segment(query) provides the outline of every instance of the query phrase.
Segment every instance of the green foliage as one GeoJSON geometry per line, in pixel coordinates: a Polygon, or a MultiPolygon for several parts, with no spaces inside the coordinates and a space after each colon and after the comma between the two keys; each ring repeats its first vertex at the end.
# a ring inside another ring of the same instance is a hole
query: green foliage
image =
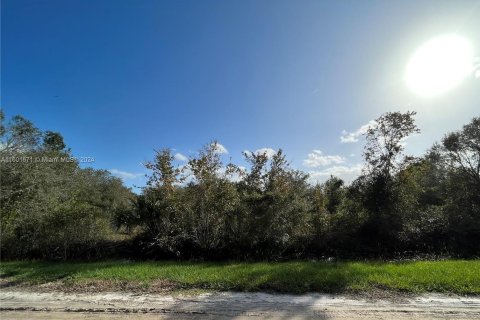
{"type": "Polygon", "coordinates": [[[147,184],[140,195],[134,195],[106,171],[80,167],[76,161],[55,161],[51,159],[71,159],[71,154],[59,133],[39,130],[33,123],[19,116],[14,117],[4,126],[4,112],[0,112],[1,127],[0,168],[1,249],[4,257],[66,259],[84,256],[105,241],[122,237],[128,240],[129,256],[140,258],[259,259],[275,260],[324,256],[349,257],[389,257],[403,255],[430,254],[472,257],[480,255],[480,118],[475,118],[459,131],[447,134],[440,144],[435,144],[423,157],[413,158],[404,155],[404,140],[411,134],[419,132],[414,122],[414,112],[384,114],[367,130],[364,156],[366,164],[362,175],[349,185],[337,177],[332,177],[323,183],[313,186],[308,183],[308,175],[291,167],[281,149],[273,154],[244,152],[247,168],[224,162],[215,141],[206,145],[185,164],[179,165],[169,149],[156,150],[153,161],[144,164],[149,171],[147,184]],[[27,161],[7,161],[13,157],[27,161]]]}
{"type": "Polygon", "coordinates": [[[400,158],[404,149],[403,142],[410,134],[420,132],[413,120],[414,112],[389,112],[376,119],[374,124],[366,132],[366,144],[364,152],[364,157],[367,165],[363,175],[358,178],[356,186],[360,195],[360,202],[367,215],[367,219],[359,231],[359,238],[369,251],[382,255],[401,250],[400,236],[402,232],[404,222],[403,218],[405,211],[401,204],[401,184],[398,177],[403,166],[407,165],[411,159],[407,157],[402,160],[400,158]]]}
{"type": "Polygon", "coordinates": [[[223,165],[217,150],[217,142],[212,142],[204,147],[199,153],[198,157],[190,159],[188,163],[188,168],[191,172],[192,181],[186,186],[186,194],[188,194],[186,209],[187,214],[192,220],[189,230],[194,242],[202,251],[207,253],[224,245],[223,239],[225,238],[226,226],[229,216],[233,215],[235,209],[238,202],[238,194],[233,184],[228,178],[229,172],[223,165]]]}
{"type": "Polygon", "coordinates": [[[332,214],[336,213],[338,207],[341,203],[344,197],[344,187],[343,189],[344,184],[343,180],[333,176],[325,182],[324,187],[325,198],[326,200],[325,206],[328,212],[332,214]]]}
{"type": "Polygon", "coordinates": [[[44,133],[43,142],[43,147],[45,150],[52,151],[62,151],[66,146],[60,133],[57,132],[47,131],[44,133]]]}
{"type": "Polygon", "coordinates": [[[99,241],[104,240],[112,235],[111,221],[116,210],[125,206],[131,194],[122,184],[120,180],[111,176],[106,170],[82,169],[66,149],[61,134],[48,131],[43,133],[29,121],[16,115],[5,129],[2,139],[0,154],[1,199],[0,203],[1,217],[1,251],[3,256],[24,258],[31,257],[58,259],[74,258],[71,251],[79,247],[87,250],[96,246],[99,241]]]}
{"type": "MultiPolygon", "coordinates": [[[[291,169],[282,151],[278,150],[269,160],[265,154],[253,155],[246,155],[252,167],[246,176],[245,181],[241,186],[242,199],[246,204],[245,208],[246,223],[251,227],[248,235],[249,241],[247,245],[254,256],[274,258],[279,257],[285,252],[296,250],[301,252],[305,243],[303,240],[311,235],[310,210],[310,204],[308,200],[308,185],[306,181],[308,176],[301,172],[291,169]]],[[[241,243],[247,243],[246,238],[241,243]]]]}
{"type": "Polygon", "coordinates": [[[214,142],[208,144],[184,166],[175,166],[170,151],[164,150],[156,154],[154,163],[148,163],[146,167],[152,170],[147,187],[130,214],[122,213],[121,218],[133,225],[143,227],[143,248],[149,257],[163,257],[173,255],[178,257],[267,259],[272,260],[316,255],[353,256],[390,256],[407,252],[472,255],[478,253],[479,248],[469,241],[478,239],[476,178],[472,163],[477,164],[478,123],[476,119],[462,131],[446,138],[443,146],[436,146],[422,158],[403,157],[403,142],[410,134],[419,132],[413,120],[414,112],[394,112],[379,117],[366,133],[365,159],[367,164],[363,175],[346,187],[340,178],[332,177],[321,185],[312,186],[307,183],[308,175],[291,168],[281,149],[270,157],[265,153],[243,153],[249,168],[243,169],[231,164],[224,165],[214,142]],[[465,249],[459,249],[460,242],[465,249]]]}
{"type": "Polygon", "coordinates": [[[416,112],[408,112],[404,113],[398,112],[388,112],[375,120],[375,124],[369,127],[366,133],[366,144],[364,152],[364,157],[367,164],[370,175],[377,176],[382,176],[387,179],[399,169],[399,163],[398,159],[402,154],[404,147],[402,143],[409,135],[420,132],[415,123],[413,118],[416,112]]]}

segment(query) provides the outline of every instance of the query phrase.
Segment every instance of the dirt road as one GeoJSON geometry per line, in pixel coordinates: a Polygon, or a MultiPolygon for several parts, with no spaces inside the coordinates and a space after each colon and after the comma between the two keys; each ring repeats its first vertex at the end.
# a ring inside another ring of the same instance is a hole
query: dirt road
{"type": "Polygon", "coordinates": [[[480,297],[465,297],[438,295],[428,295],[411,298],[403,298],[396,301],[360,299],[345,296],[316,294],[298,295],[284,295],[257,293],[218,293],[195,295],[164,295],[121,293],[71,294],[56,292],[29,292],[5,288],[0,291],[0,319],[133,319],[292,319],[463,319],[480,319],[480,297]]]}

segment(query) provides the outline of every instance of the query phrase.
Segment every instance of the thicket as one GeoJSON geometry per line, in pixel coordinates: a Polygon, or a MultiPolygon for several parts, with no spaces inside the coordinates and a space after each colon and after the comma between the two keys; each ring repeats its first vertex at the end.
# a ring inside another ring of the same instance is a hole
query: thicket
{"type": "Polygon", "coordinates": [[[120,179],[113,177],[107,170],[82,169],[65,144],[61,135],[56,132],[39,130],[32,122],[20,116],[13,117],[8,124],[4,125],[4,114],[0,111],[1,128],[0,161],[0,244],[2,258],[28,258],[69,259],[105,256],[116,245],[111,241],[119,238],[111,224],[116,211],[128,207],[133,195],[122,183],[120,179]]]}
{"type": "MultiPolygon", "coordinates": [[[[339,177],[332,177],[322,184],[310,185],[307,174],[290,166],[281,149],[271,156],[266,153],[243,153],[249,168],[223,162],[216,142],[208,143],[183,166],[175,162],[171,149],[158,150],[152,162],[145,163],[149,171],[148,182],[141,194],[135,195],[106,171],[80,168],[78,162],[41,164],[1,162],[1,248],[3,256],[18,258],[40,257],[69,259],[115,255],[130,258],[228,259],[269,260],[300,258],[342,257],[347,258],[370,257],[392,257],[400,255],[427,254],[473,257],[480,255],[480,118],[475,118],[460,130],[446,135],[421,157],[404,156],[404,141],[409,135],[420,132],[414,122],[414,112],[394,112],[381,115],[365,134],[364,167],[362,174],[348,186],[339,177]]],[[[70,155],[59,133],[38,131],[31,122],[17,116],[2,128],[1,157],[33,155],[70,155]]]]}

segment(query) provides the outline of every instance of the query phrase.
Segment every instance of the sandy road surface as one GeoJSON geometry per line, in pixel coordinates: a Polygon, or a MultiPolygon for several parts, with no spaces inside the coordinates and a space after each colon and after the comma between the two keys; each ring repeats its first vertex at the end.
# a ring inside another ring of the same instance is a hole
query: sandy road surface
{"type": "Polygon", "coordinates": [[[441,295],[428,295],[402,299],[398,301],[355,299],[351,297],[316,294],[310,294],[297,296],[256,293],[216,293],[191,296],[123,293],[71,294],[56,292],[41,293],[16,290],[5,288],[0,291],[0,319],[133,319],[280,319],[451,319],[480,319],[480,297],[452,297],[441,295]]]}

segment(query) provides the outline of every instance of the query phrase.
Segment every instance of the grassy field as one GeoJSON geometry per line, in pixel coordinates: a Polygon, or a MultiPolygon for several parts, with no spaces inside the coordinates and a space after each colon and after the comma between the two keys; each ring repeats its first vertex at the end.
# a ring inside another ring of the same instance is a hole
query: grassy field
{"type": "Polygon", "coordinates": [[[462,294],[480,294],[480,260],[451,260],[447,261],[393,262],[308,262],[254,263],[208,263],[186,262],[138,262],[116,261],[80,263],[24,262],[1,262],[0,273],[4,281],[28,284],[42,284],[50,282],[59,281],[68,286],[76,286],[86,282],[105,281],[140,284],[146,288],[156,281],[167,281],[175,284],[178,288],[191,289],[250,291],[270,291],[295,293],[310,292],[372,292],[379,289],[414,293],[429,292],[438,292],[462,294]]]}

